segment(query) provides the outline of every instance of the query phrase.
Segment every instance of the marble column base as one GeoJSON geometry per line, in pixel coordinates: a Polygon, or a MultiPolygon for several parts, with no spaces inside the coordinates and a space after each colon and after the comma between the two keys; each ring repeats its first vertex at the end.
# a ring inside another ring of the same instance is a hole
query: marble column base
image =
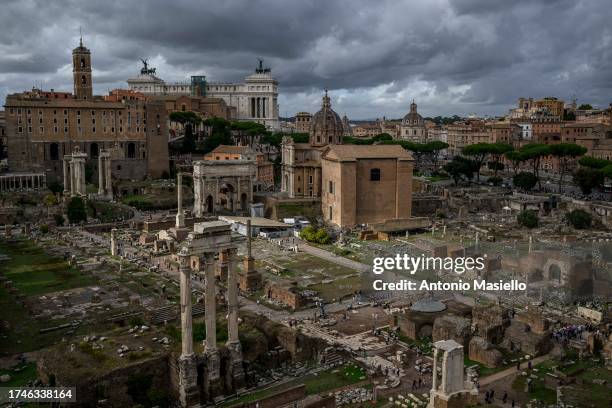
{"type": "Polygon", "coordinates": [[[204,391],[206,395],[206,400],[213,401],[218,396],[223,395],[223,386],[220,375],[220,355],[218,349],[212,350],[205,350],[204,355],[206,368],[204,378],[204,391]]]}
{"type": "Polygon", "coordinates": [[[197,366],[195,354],[184,356],[179,356],[179,396],[181,407],[200,407],[200,399],[199,390],[197,384],[197,366]]]}
{"type": "Polygon", "coordinates": [[[241,346],[240,342],[228,342],[226,346],[229,352],[229,360],[226,380],[227,388],[235,391],[245,387],[245,375],[243,365],[243,359],[241,346]]]}

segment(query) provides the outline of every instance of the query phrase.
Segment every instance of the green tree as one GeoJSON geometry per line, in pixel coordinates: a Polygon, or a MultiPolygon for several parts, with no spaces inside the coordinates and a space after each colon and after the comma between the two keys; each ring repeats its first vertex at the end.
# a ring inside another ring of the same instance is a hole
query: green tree
{"type": "Polygon", "coordinates": [[[525,160],[524,156],[518,151],[513,150],[513,151],[506,152],[504,156],[511,163],[512,167],[513,175],[516,176],[518,172],[518,170],[522,162],[526,161],[525,160]]]}
{"type": "Polygon", "coordinates": [[[541,181],[539,175],[541,160],[545,157],[550,155],[550,146],[545,144],[532,143],[524,146],[520,149],[520,151],[526,161],[531,161],[532,167],[532,171],[541,187],[541,181]]]}
{"type": "Polygon", "coordinates": [[[612,164],[612,161],[607,160],[605,159],[601,159],[590,156],[582,156],[578,161],[578,163],[582,166],[598,169],[602,169],[607,166],[612,164]]]}
{"type": "Polygon", "coordinates": [[[440,141],[435,140],[437,141],[432,141],[427,143],[431,152],[430,157],[431,155],[432,166],[433,164],[434,169],[437,169],[438,165],[439,157],[442,151],[448,148],[450,144],[440,141]]]}
{"type": "Polygon", "coordinates": [[[593,108],[593,106],[587,103],[588,104],[581,104],[578,108],[578,110],[592,110],[593,108]]]}
{"type": "Polygon", "coordinates": [[[196,152],[196,147],[195,138],[193,132],[193,128],[203,122],[200,116],[194,112],[190,111],[176,111],[170,113],[169,116],[170,121],[173,122],[179,123],[184,126],[184,135],[182,143],[182,151],[185,153],[192,153],[196,152]]]}
{"type": "Polygon", "coordinates": [[[490,169],[494,170],[494,174],[496,177],[498,172],[504,169],[503,165],[502,160],[505,154],[514,150],[514,149],[511,145],[503,143],[494,143],[489,146],[489,153],[492,160],[493,166],[489,165],[490,169]]]}
{"type": "Polygon", "coordinates": [[[53,178],[52,178],[48,180],[47,187],[51,192],[55,194],[62,193],[63,191],[63,186],[57,179],[53,178]]]}
{"type": "Polygon", "coordinates": [[[373,142],[377,142],[384,141],[393,140],[393,138],[390,134],[386,133],[382,133],[373,137],[372,140],[373,142]]]}
{"type": "Polygon", "coordinates": [[[583,194],[590,195],[595,188],[600,188],[604,183],[604,172],[599,169],[595,169],[587,167],[582,167],[574,172],[573,176],[573,180],[575,184],[579,187],[583,194]]]}
{"type": "Polygon", "coordinates": [[[460,180],[463,176],[469,180],[472,180],[477,167],[477,165],[474,161],[464,157],[460,156],[456,156],[453,160],[445,164],[443,168],[453,179],[456,186],[460,180]]]}
{"type": "Polygon", "coordinates": [[[55,195],[53,194],[46,194],[43,200],[45,205],[47,206],[47,217],[49,217],[50,207],[57,204],[57,200],[55,195]]]}
{"type": "Polygon", "coordinates": [[[211,128],[210,135],[206,139],[204,143],[204,153],[207,153],[213,150],[220,145],[232,145],[233,141],[231,135],[230,126],[230,122],[224,119],[215,117],[204,120],[204,125],[211,128]]]}
{"type": "Polygon", "coordinates": [[[564,215],[566,220],[573,228],[578,229],[586,229],[591,227],[592,221],[592,216],[587,211],[576,209],[564,215]]]}
{"type": "Polygon", "coordinates": [[[601,171],[605,178],[610,179],[612,179],[612,164],[611,164],[602,168],[601,171]]]}
{"type": "Polygon", "coordinates": [[[559,176],[558,188],[559,194],[561,191],[563,180],[566,174],[575,166],[577,158],[583,155],[587,152],[586,148],[573,143],[560,143],[549,146],[550,154],[558,160],[560,177],[559,176]]]}
{"type": "Polygon", "coordinates": [[[517,215],[517,220],[518,224],[527,228],[531,229],[537,227],[539,222],[538,217],[535,211],[531,210],[524,210],[517,215]]]}
{"type": "Polygon", "coordinates": [[[528,172],[521,172],[514,176],[513,179],[514,186],[524,190],[529,191],[536,185],[538,180],[536,176],[532,173],[528,172]]]}
{"type": "Polygon", "coordinates": [[[70,199],[67,206],[66,211],[68,219],[70,223],[79,223],[87,220],[86,206],[84,200],[80,197],[77,196],[70,199]]]}
{"type": "Polygon", "coordinates": [[[467,145],[462,151],[462,155],[470,156],[476,165],[476,174],[477,180],[479,180],[480,170],[487,157],[491,153],[493,149],[491,144],[487,143],[476,143],[478,144],[467,145]]]}
{"type": "Polygon", "coordinates": [[[64,216],[61,214],[55,214],[54,217],[55,222],[56,226],[63,226],[64,224],[64,216]]]}

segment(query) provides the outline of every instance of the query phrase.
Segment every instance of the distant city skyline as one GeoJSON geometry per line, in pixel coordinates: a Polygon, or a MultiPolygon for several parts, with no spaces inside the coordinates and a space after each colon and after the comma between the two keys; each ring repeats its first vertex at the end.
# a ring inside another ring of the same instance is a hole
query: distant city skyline
{"type": "Polygon", "coordinates": [[[280,3],[275,0],[246,2],[232,1],[204,5],[200,2],[184,0],[171,4],[152,1],[146,9],[136,2],[80,2],[9,1],[4,4],[0,22],[5,29],[0,36],[0,98],[40,85],[45,89],[72,90],[70,51],[78,43],[80,26],[84,41],[92,53],[94,92],[102,95],[115,88],[127,88],[127,79],[139,72],[142,58],[147,58],[163,80],[188,80],[190,75],[205,74],[211,81],[237,81],[252,72],[261,57],[280,83],[280,116],[292,116],[299,111],[314,112],[319,109],[324,88],[329,88],[334,110],[352,120],[401,117],[408,112],[410,102],[414,99],[422,116],[504,115],[521,96],[538,98],[550,96],[606,107],[612,100],[612,34],[604,11],[608,6],[604,0],[561,0],[498,2],[483,0],[385,1],[360,5],[347,1],[280,3]]]}

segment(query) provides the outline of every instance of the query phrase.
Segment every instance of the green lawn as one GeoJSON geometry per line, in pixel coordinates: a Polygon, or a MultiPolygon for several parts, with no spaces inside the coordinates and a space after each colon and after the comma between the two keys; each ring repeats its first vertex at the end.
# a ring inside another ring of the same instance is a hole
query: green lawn
{"type": "Polygon", "coordinates": [[[326,392],[362,381],[363,377],[367,378],[365,371],[360,367],[354,364],[349,363],[339,368],[327,370],[316,375],[311,375],[293,380],[283,384],[266,389],[247,394],[236,400],[222,404],[221,407],[231,407],[240,406],[244,403],[256,401],[278,392],[300,384],[304,384],[306,389],[306,394],[309,395],[317,394],[326,392]]]}
{"type": "Polygon", "coordinates": [[[0,375],[9,374],[12,380],[2,384],[3,387],[20,387],[25,386],[28,382],[37,379],[37,370],[36,363],[31,362],[24,365],[20,365],[13,367],[9,370],[0,370],[0,375]]]}
{"type": "Polygon", "coordinates": [[[0,242],[0,252],[8,255],[11,260],[0,265],[0,269],[8,280],[12,281],[19,292],[27,296],[37,295],[90,285],[95,283],[95,279],[88,275],[84,275],[74,268],[69,266],[63,259],[49,255],[31,241],[24,240],[13,242],[0,242]]]}

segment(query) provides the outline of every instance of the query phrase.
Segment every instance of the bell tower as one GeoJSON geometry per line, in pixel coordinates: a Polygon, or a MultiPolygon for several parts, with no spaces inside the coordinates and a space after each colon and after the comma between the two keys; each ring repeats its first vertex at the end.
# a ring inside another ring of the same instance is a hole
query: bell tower
{"type": "Polygon", "coordinates": [[[74,94],[76,99],[80,99],[89,100],[93,99],[92,79],[91,62],[91,54],[89,49],[83,46],[82,38],[81,36],[79,46],[72,51],[73,59],[73,70],[74,94]]]}

